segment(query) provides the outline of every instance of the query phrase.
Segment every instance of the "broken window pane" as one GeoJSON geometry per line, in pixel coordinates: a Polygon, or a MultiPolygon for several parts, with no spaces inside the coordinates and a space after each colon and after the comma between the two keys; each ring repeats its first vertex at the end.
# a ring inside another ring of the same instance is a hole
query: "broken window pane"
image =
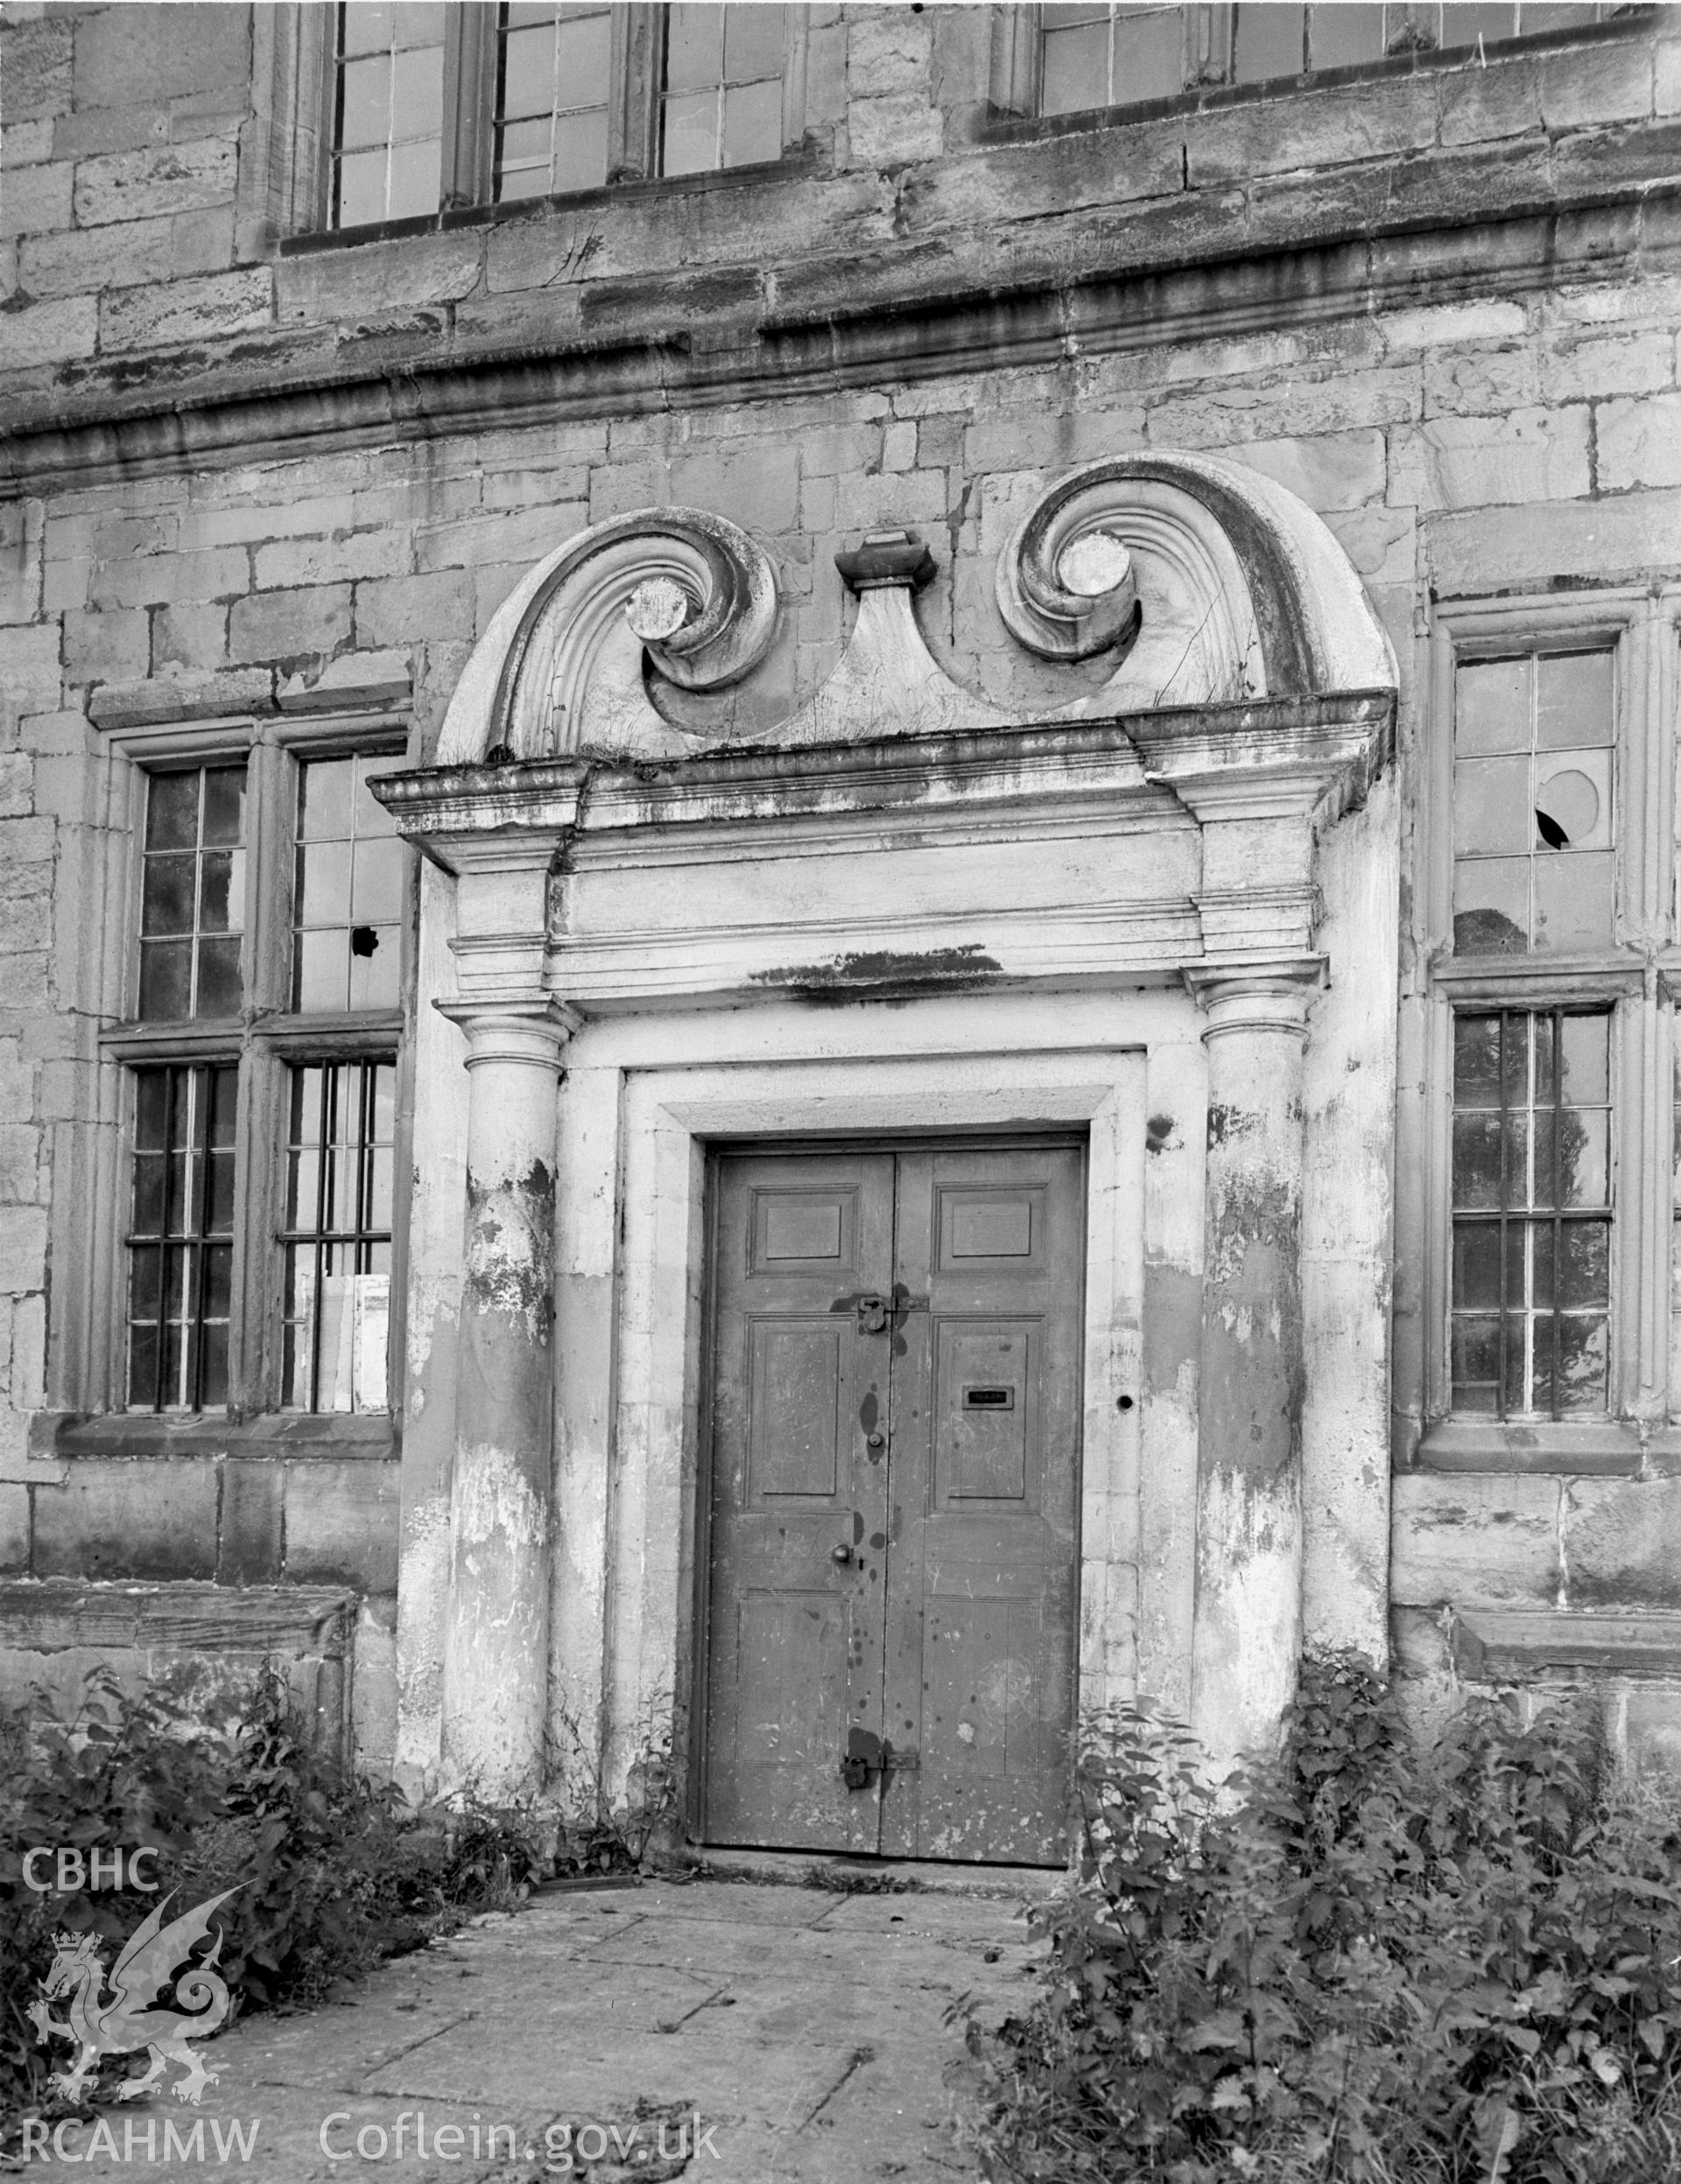
{"type": "Polygon", "coordinates": [[[292,1006],[306,1012],[392,1008],[397,1004],[404,871],[402,851],[387,815],[365,786],[369,776],[390,768],[389,755],[309,760],[300,765],[293,912],[292,1006]]]}
{"type": "Polygon", "coordinates": [[[1605,948],[1615,938],[1614,654],[1603,651],[1462,663],[1455,675],[1453,804],[1453,937],[1456,954],[1581,953],[1605,948]]]}

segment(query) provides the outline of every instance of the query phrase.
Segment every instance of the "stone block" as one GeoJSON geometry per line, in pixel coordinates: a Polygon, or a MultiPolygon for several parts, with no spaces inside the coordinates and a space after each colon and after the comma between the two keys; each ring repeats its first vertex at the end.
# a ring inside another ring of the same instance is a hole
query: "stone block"
{"type": "Polygon", "coordinates": [[[401,574],[408,567],[409,538],[405,528],[393,525],[376,529],[343,532],[329,537],[285,539],[258,547],[254,560],[256,583],[260,589],[294,588],[401,574]]]}
{"type": "Polygon", "coordinates": [[[78,11],[73,79],[76,108],[109,108],[173,99],[212,87],[244,86],[250,79],[250,10],[222,0],[168,0],[139,14],[129,8],[78,11]]]}
{"type": "Polygon", "coordinates": [[[205,602],[244,593],[249,581],[249,560],[243,549],[227,548],[191,553],[136,553],[135,558],[109,561],[97,570],[91,590],[95,606],[166,605],[183,601],[205,602]]]}
{"type": "Polygon", "coordinates": [[[14,370],[93,356],[97,336],[98,308],[95,298],[86,296],[45,301],[5,312],[0,320],[4,369],[14,370]]]}
{"type": "Polygon", "coordinates": [[[30,1541],[30,1501],[28,1487],[21,1483],[0,1483],[0,1570],[11,1574],[21,1574],[28,1568],[30,1541]]]}
{"type": "Polygon", "coordinates": [[[215,1568],[219,1483],[216,1465],[209,1461],[109,1461],[80,1457],[71,1465],[64,1484],[35,1488],[32,1573],[39,1577],[80,1576],[95,1579],[211,1579],[215,1568]]]}
{"type": "Polygon", "coordinates": [[[1681,1478],[1651,1480],[1576,1479],[1566,1483],[1564,1503],[1564,1554],[1569,1603],[1572,1607],[1609,1606],[1681,1609],[1681,1478]]]}
{"type": "Polygon", "coordinates": [[[1444,72],[1438,78],[1441,141],[1451,145],[1486,143],[1541,129],[1541,64],[1537,56],[1510,57],[1488,67],[1444,72]]]}
{"type": "Polygon", "coordinates": [[[411,700],[411,680],[406,652],[364,652],[343,653],[326,666],[313,659],[296,673],[278,679],[277,700],[282,712],[302,713],[357,709],[391,709],[405,707],[411,700]]]}
{"type": "Polygon", "coordinates": [[[1681,393],[1666,393],[1639,399],[1618,398],[1599,404],[1595,414],[1598,483],[1602,490],[1620,490],[1638,487],[1663,487],[1681,484],[1681,393]]]}
{"type": "Polygon", "coordinates": [[[143,148],[149,144],[167,143],[170,137],[167,108],[164,105],[139,103],[130,106],[96,108],[60,115],[53,125],[53,147],[55,157],[74,159],[143,148]]]}
{"type": "Polygon", "coordinates": [[[472,637],[474,623],[474,599],[471,578],[463,571],[364,581],[355,588],[355,633],[359,648],[405,647],[425,641],[472,637]]]}
{"type": "Polygon", "coordinates": [[[925,94],[900,92],[885,96],[851,100],[848,113],[848,154],[852,165],[878,169],[891,169],[911,162],[936,158],[943,149],[943,116],[925,94]]]}
{"type": "Polygon", "coordinates": [[[1540,57],[1540,108],[1544,126],[1554,132],[1645,117],[1653,112],[1654,89],[1653,51],[1649,42],[1643,40],[1576,48],[1540,57]]]}
{"type": "Polygon", "coordinates": [[[181,546],[199,548],[236,544],[267,544],[283,538],[350,530],[355,521],[355,496],[348,494],[310,495],[271,504],[262,501],[238,501],[229,506],[193,507],[182,515],[178,530],[181,546]]]}
{"type": "Polygon", "coordinates": [[[1446,1475],[1402,1471],[1394,1478],[1390,1599],[1398,1607],[1554,1605],[1562,1577],[1558,1552],[1560,1480],[1528,1475],[1446,1475]]]}
{"type": "Polygon", "coordinates": [[[22,236],[68,228],[71,222],[72,186],[74,169],[69,162],[62,162],[10,170],[0,191],[0,236],[22,236]]]}
{"type": "Polygon", "coordinates": [[[1384,434],[1378,431],[1326,434],[1297,440],[1259,440],[1229,448],[1230,459],[1281,483],[1312,507],[1323,511],[1354,509],[1383,496],[1387,473],[1384,434]]]}
{"type": "Polygon", "coordinates": [[[149,616],[143,609],[121,609],[105,612],[95,611],[71,612],[64,616],[64,669],[66,680],[73,687],[144,675],[151,662],[149,616]]]}
{"type": "Polygon", "coordinates": [[[176,667],[213,669],[227,664],[229,609],[222,604],[179,604],[158,609],[152,616],[151,662],[154,673],[176,667]]]}
{"type": "Polygon", "coordinates": [[[1429,76],[1401,76],[1384,81],[1348,84],[1305,96],[1247,103],[1199,117],[1197,128],[1185,131],[1186,186],[1193,189],[1247,181],[1253,176],[1304,170],[1312,172],[1422,149],[1434,143],[1438,122],[1435,85],[1429,76]]]}
{"type": "Polygon", "coordinates": [[[276,274],[276,312],[281,325],[365,321],[382,314],[466,298],[478,285],[485,247],[483,235],[468,230],[442,236],[428,235],[281,259],[276,274]]]}
{"type": "Polygon", "coordinates": [[[0,65],[0,122],[5,128],[68,110],[73,98],[74,18],[67,14],[49,18],[11,23],[6,28],[4,65],[0,65]]]}
{"type": "Polygon", "coordinates": [[[0,132],[0,173],[13,167],[36,166],[52,158],[55,123],[50,117],[8,124],[0,132]]]}
{"type": "Polygon", "coordinates": [[[546,503],[453,523],[420,527],[414,533],[415,566],[422,572],[519,562],[529,565],[559,546],[588,522],[587,503],[581,499],[567,503],[546,503]]]}
{"type": "Polygon", "coordinates": [[[39,1195],[41,1132],[30,1123],[0,1123],[0,1203],[14,1206],[33,1204],[39,1195]]]}
{"type": "MultiPolygon", "coordinates": [[[[36,1014],[48,1011],[51,1005],[47,977],[52,957],[44,950],[37,951],[0,952],[0,1010],[36,1014]]],[[[0,1265],[4,1265],[4,1244],[0,1244],[0,1265]]]]}
{"type": "MultiPolygon", "coordinates": [[[[1541,386],[1544,398],[1551,403],[1652,392],[1673,387],[1677,380],[1674,343],[1669,332],[1652,330],[1624,338],[1579,339],[1544,351],[1540,357],[1541,386]]],[[[1595,423],[1602,434],[1605,420],[1602,412],[1595,423]]],[[[1600,483],[1606,483],[1601,468],[1600,483]]]]}
{"type": "Polygon", "coordinates": [[[0,629],[0,721],[57,710],[60,701],[60,631],[54,624],[0,629]]]}
{"type": "Polygon", "coordinates": [[[84,160],[76,169],[74,201],[76,222],[83,228],[215,206],[233,201],[236,174],[236,148],[233,141],[214,138],[186,144],[150,148],[84,160]]]}
{"type": "Polygon", "coordinates": [[[1442,417],[1396,432],[1391,436],[1389,497],[1393,503],[1428,510],[1492,506],[1518,503],[1561,502],[1585,497],[1591,489],[1588,409],[1585,404],[1558,410],[1526,409],[1495,417],[1442,417]]]}
{"type": "Polygon", "coordinates": [[[262,330],[271,323],[271,275],[266,267],[123,290],[101,299],[100,335],[102,349],[117,349],[186,344],[262,330]]]}
{"type": "Polygon", "coordinates": [[[923,15],[905,9],[871,9],[853,15],[848,21],[847,87],[852,102],[902,92],[907,82],[919,78],[925,83],[932,56],[933,35],[932,22],[923,15]]]}
{"type": "Polygon", "coordinates": [[[1541,353],[1537,343],[1526,341],[1521,347],[1456,349],[1425,356],[1423,367],[1424,410],[1426,416],[1502,414],[1516,408],[1538,406],[1543,403],[1541,353]]]}
{"type": "Polygon", "coordinates": [[[229,1458],[223,1464],[216,1581],[226,1585],[271,1584],[280,1581],[283,1561],[283,1467],[277,1459],[263,1458],[229,1458]]]}
{"type": "Polygon", "coordinates": [[[1387,349],[1395,351],[1424,349],[1451,343],[1497,342],[1523,336],[1528,328],[1524,308],[1515,301],[1492,300],[1418,306],[1379,314],[1375,324],[1387,349]]]}
{"type": "Polygon", "coordinates": [[[273,701],[273,673],[268,667],[245,667],[220,673],[182,670],[138,682],[109,684],[95,691],[88,701],[88,716],[100,727],[131,726],[213,718],[245,712],[271,710],[273,701]]]}
{"type": "Polygon", "coordinates": [[[1681,110],[1681,40],[1660,35],[1654,53],[1654,111],[1660,116],[1672,116],[1681,110]]]}
{"type": "Polygon", "coordinates": [[[173,268],[172,238],[173,220],[166,217],[25,238],[19,248],[20,277],[32,295],[43,298],[81,293],[168,279],[173,268]]]}
{"type": "Polygon", "coordinates": [[[309,655],[330,654],[349,643],[351,633],[351,587],[344,583],[254,594],[236,602],[229,617],[229,658],[235,661],[288,660],[309,655]]]}
{"type": "MultiPolygon", "coordinates": [[[[33,761],[29,753],[21,751],[0,755],[0,819],[28,815],[32,810],[33,782],[33,761]]],[[[15,1108],[8,1110],[0,1097],[0,1112],[18,1112],[15,1108]]]]}
{"type": "Polygon", "coordinates": [[[288,1582],[341,1582],[377,1595],[396,1592],[398,1534],[398,1464],[390,1461],[341,1462],[313,1458],[288,1464],[285,1488],[285,1574],[288,1582]]]}

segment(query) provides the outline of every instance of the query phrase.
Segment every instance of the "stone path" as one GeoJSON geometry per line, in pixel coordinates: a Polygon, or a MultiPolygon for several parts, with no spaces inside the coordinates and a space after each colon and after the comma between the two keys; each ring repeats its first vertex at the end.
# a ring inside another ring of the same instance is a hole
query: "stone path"
{"type": "Polygon", "coordinates": [[[232,2172],[294,2184],[327,2179],[503,2184],[569,2174],[597,2184],[680,2176],[693,2184],[827,2184],[874,2177],[943,2184],[979,2174],[953,2127],[975,2086],[960,2029],[942,2021],[953,1999],[972,1993],[990,2025],[1030,2000],[1035,1961],[1019,1899],[925,1892],[842,1896],[803,1887],[709,1881],[542,1896],[516,1918],[496,1918],[383,1968],[347,2003],[293,2018],[252,2017],[206,2052],[221,2079],[195,2110],[169,2096],[104,2111],[117,2158],[106,2151],[91,2120],[63,2142],[81,2179],[147,2176],[177,2182],[232,2172]],[[229,2131],[257,2126],[248,2159],[229,2131]]]}

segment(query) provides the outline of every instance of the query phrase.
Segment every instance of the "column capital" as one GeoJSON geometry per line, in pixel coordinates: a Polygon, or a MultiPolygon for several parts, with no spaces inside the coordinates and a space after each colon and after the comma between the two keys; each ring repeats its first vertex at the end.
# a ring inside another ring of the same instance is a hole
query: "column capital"
{"type": "Polygon", "coordinates": [[[487,1062],[512,1062],[531,1064],[559,1071],[563,1050],[583,1020],[577,1009],[552,997],[516,994],[504,996],[480,995],[434,1001],[434,1006],[465,1032],[469,1046],[465,1065],[468,1070],[487,1062]]]}
{"type": "Polygon", "coordinates": [[[1187,990],[1209,1018],[1202,1034],[1205,1043],[1231,1033],[1274,1032],[1305,1041],[1307,1012],[1313,995],[1326,983],[1326,965],[1324,955],[1313,955],[1206,962],[1184,968],[1182,975],[1187,990]]]}

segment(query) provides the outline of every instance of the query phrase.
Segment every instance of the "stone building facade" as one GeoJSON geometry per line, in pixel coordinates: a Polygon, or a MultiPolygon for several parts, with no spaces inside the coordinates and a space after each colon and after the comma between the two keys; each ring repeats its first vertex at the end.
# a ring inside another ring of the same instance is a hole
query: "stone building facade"
{"type": "Polygon", "coordinates": [[[1681,1740],[1681,1342],[1673,1342],[1677,637],[1681,637],[1681,24],[1662,10],[1595,8],[489,7],[11,4],[0,58],[0,1632],[8,1686],[69,1686],[95,1659],[215,1695],[256,1659],[281,1656],[330,1737],[409,1783],[527,1791],[553,1757],[624,1771],[667,1739],[695,1839],[1055,1863],[1065,1851],[1066,1737],[1079,1708],[1143,1690],[1189,1716],[1219,1757],[1270,1733],[1304,1641],[1392,1660],[1424,1713],[1471,1687],[1593,1686],[1618,1752],[1656,1764],[1681,1740]]]}

